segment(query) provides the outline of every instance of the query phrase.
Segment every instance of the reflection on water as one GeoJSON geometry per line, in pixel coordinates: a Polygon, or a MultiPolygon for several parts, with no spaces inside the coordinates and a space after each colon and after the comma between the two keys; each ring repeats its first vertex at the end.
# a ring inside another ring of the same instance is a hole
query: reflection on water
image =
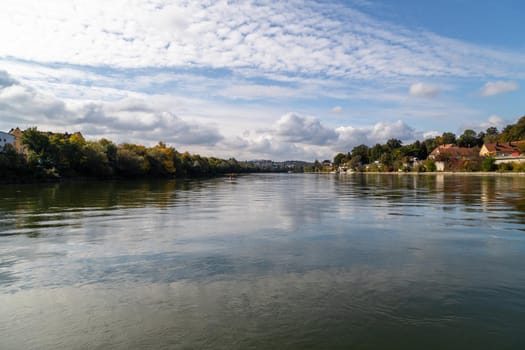
{"type": "Polygon", "coordinates": [[[186,348],[235,349],[258,348],[314,349],[355,348],[377,349],[392,348],[519,348],[525,343],[522,327],[525,322],[525,273],[523,267],[525,244],[525,177],[377,175],[327,176],[285,174],[246,176],[231,180],[132,182],[98,182],[0,186],[0,349],[186,348]]]}

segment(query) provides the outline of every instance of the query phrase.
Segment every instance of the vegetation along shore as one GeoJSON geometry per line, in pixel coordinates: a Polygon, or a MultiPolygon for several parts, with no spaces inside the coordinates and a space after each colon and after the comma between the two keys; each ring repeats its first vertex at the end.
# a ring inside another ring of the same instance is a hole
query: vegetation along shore
{"type": "Polygon", "coordinates": [[[117,145],[110,140],[102,139],[95,141],[86,140],[81,133],[59,133],[39,131],[35,126],[22,131],[18,128],[12,129],[9,133],[1,132],[0,157],[0,182],[52,181],[62,179],[87,178],[161,178],[184,177],[208,177],[234,173],[260,172],[265,171],[270,172],[303,171],[304,162],[238,161],[234,158],[224,159],[213,157],[206,157],[186,152],[181,153],[162,142],[152,147],[127,143],[117,145]]]}
{"type": "Polygon", "coordinates": [[[501,132],[494,126],[478,133],[467,128],[460,136],[445,131],[442,135],[405,145],[399,139],[390,139],[385,143],[372,146],[361,144],[346,153],[338,153],[333,160],[316,161],[312,163],[297,161],[280,162],[266,161],[238,161],[234,158],[224,159],[203,156],[186,152],[181,153],[162,142],[152,147],[128,143],[118,144],[106,139],[92,141],[86,140],[81,133],[59,133],[39,131],[35,126],[22,131],[18,127],[7,132],[0,132],[0,176],[3,182],[22,181],[42,181],[69,178],[99,178],[192,177],[215,176],[234,173],[265,172],[331,172],[340,173],[363,172],[401,173],[410,172],[422,173],[447,172],[458,174],[463,172],[484,174],[525,172],[525,115],[514,124],[507,125],[501,132]]]}

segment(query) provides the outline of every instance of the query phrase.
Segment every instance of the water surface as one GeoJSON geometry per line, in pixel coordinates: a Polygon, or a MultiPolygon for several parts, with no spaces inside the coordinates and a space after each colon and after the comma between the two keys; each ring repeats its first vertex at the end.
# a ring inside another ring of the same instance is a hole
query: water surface
{"type": "Polygon", "coordinates": [[[225,179],[192,181],[98,182],[0,186],[0,349],[128,349],[139,348],[170,349],[395,349],[522,349],[525,343],[525,177],[377,175],[245,175],[232,181],[225,179]]]}

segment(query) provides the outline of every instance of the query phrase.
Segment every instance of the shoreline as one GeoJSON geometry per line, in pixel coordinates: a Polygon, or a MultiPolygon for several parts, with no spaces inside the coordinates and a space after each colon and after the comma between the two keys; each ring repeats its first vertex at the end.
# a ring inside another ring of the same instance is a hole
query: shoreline
{"type": "Polygon", "coordinates": [[[517,177],[525,176],[525,172],[453,172],[449,171],[447,172],[362,172],[340,173],[330,173],[337,175],[352,175],[356,174],[373,175],[375,174],[380,175],[403,175],[421,176],[419,175],[428,176],[436,175],[459,176],[519,176],[517,177]]]}

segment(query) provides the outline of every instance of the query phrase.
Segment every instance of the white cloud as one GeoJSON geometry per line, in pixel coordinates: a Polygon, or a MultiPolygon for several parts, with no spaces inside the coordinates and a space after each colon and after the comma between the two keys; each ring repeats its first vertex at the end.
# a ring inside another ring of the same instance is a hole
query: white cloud
{"type": "Polygon", "coordinates": [[[480,47],[422,32],[414,32],[375,20],[359,11],[338,5],[311,1],[264,2],[246,1],[221,2],[173,1],[153,4],[148,0],[99,2],[95,1],[63,0],[42,3],[36,0],[4,0],[0,14],[0,33],[17,33],[17,40],[6,34],[0,35],[0,56],[38,62],[60,62],[77,65],[122,67],[131,68],[158,67],[197,67],[228,69],[234,71],[251,70],[263,75],[269,73],[311,75],[323,74],[329,77],[367,79],[422,76],[509,76],[515,74],[523,75],[521,56],[480,47]]]}
{"type": "Polygon", "coordinates": [[[276,124],[276,134],[288,142],[296,142],[317,145],[323,145],[334,142],[337,138],[337,134],[334,130],[324,127],[317,118],[311,117],[303,117],[294,113],[288,113],[279,119],[276,124]]]}
{"type": "Polygon", "coordinates": [[[331,111],[333,113],[341,113],[343,110],[344,109],[340,106],[336,106],[332,108],[331,111]]]}
{"type": "Polygon", "coordinates": [[[400,139],[405,142],[411,142],[417,139],[423,140],[423,132],[417,132],[411,127],[401,121],[389,122],[379,122],[374,124],[356,127],[352,126],[344,126],[336,128],[330,128],[324,125],[316,117],[304,117],[294,113],[288,113],[279,118],[272,128],[251,133],[245,131],[242,136],[227,137],[218,143],[214,149],[214,153],[227,158],[233,154],[239,159],[272,159],[276,160],[299,159],[305,160],[322,159],[330,159],[338,152],[346,152],[360,144],[372,145],[376,143],[384,143],[392,138],[400,139]]]}
{"type": "Polygon", "coordinates": [[[490,96],[505,93],[511,92],[519,89],[519,84],[513,81],[496,81],[492,82],[487,82],[481,89],[481,96],[490,96]]]}
{"type": "Polygon", "coordinates": [[[224,138],[217,129],[213,126],[181,118],[168,111],[164,111],[142,99],[126,98],[115,101],[66,103],[62,100],[39,91],[14,80],[9,74],[4,73],[1,80],[11,82],[11,85],[0,89],[0,126],[7,130],[16,124],[23,128],[36,125],[41,129],[49,129],[55,131],[81,131],[87,136],[93,138],[108,137],[118,142],[136,142],[142,144],[151,144],[160,141],[170,142],[179,145],[196,145],[213,146],[224,138]]]}
{"type": "Polygon", "coordinates": [[[478,131],[484,131],[490,127],[497,127],[500,131],[507,125],[512,124],[516,122],[515,120],[508,119],[497,115],[490,115],[486,120],[471,122],[463,123],[459,131],[462,133],[465,129],[470,129],[478,131]]]}
{"type": "Polygon", "coordinates": [[[395,122],[379,122],[372,125],[357,127],[349,126],[345,126],[337,128],[336,131],[339,135],[338,145],[340,148],[349,150],[355,146],[361,144],[372,145],[378,143],[384,144],[389,139],[393,138],[402,140],[403,141],[412,141],[422,136],[422,134],[417,132],[411,127],[399,120],[395,122]]]}
{"type": "MultiPolygon", "coordinates": [[[[37,124],[45,123],[56,120],[59,124],[61,120],[67,120],[72,114],[68,111],[63,101],[57,99],[45,94],[43,94],[31,87],[23,85],[11,78],[11,84],[8,86],[0,89],[0,116],[3,123],[12,122],[24,121],[31,126],[37,124]]],[[[7,74],[7,78],[11,77],[7,74]]]]}
{"type": "Polygon", "coordinates": [[[0,70],[0,89],[11,86],[17,83],[17,81],[10,76],[6,71],[0,70]]]}
{"type": "Polygon", "coordinates": [[[432,131],[428,131],[423,133],[423,139],[429,139],[434,138],[443,134],[437,131],[433,130],[432,131]]]}
{"type": "Polygon", "coordinates": [[[248,100],[257,99],[284,99],[292,97],[305,96],[300,92],[304,90],[290,87],[261,85],[259,84],[251,84],[241,83],[221,89],[218,92],[221,96],[232,99],[244,99],[248,100]]]}
{"type": "Polygon", "coordinates": [[[424,97],[435,97],[440,94],[441,89],[437,86],[432,84],[424,83],[418,82],[420,83],[415,83],[410,86],[409,90],[409,94],[413,96],[424,97]]]}
{"type": "MultiPolygon", "coordinates": [[[[135,142],[142,144],[150,144],[160,141],[187,146],[197,145],[212,146],[224,138],[216,128],[199,123],[185,120],[169,112],[158,110],[144,101],[132,99],[126,99],[115,102],[107,102],[103,104],[91,104],[84,106],[80,113],[81,117],[74,122],[82,130],[94,125],[99,127],[96,136],[101,137],[114,134],[127,135],[135,142]]],[[[122,135],[117,137],[122,140],[122,135]]]]}

